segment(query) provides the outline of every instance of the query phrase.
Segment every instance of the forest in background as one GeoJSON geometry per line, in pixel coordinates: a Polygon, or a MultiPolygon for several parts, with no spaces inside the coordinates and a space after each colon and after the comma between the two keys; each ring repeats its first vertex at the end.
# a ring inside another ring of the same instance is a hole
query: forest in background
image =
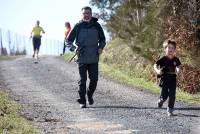
{"type": "Polygon", "coordinates": [[[187,92],[192,93],[196,93],[200,91],[200,39],[198,38],[200,33],[200,12],[199,14],[200,0],[128,0],[90,0],[90,4],[98,8],[99,9],[98,16],[105,22],[105,26],[111,38],[103,56],[103,62],[115,65],[122,69],[133,72],[129,75],[133,75],[137,77],[142,77],[151,80],[155,80],[156,76],[152,68],[154,63],[163,53],[162,42],[167,39],[174,39],[177,43],[177,56],[180,57],[182,63],[181,72],[178,77],[178,87],[187,92]]]}

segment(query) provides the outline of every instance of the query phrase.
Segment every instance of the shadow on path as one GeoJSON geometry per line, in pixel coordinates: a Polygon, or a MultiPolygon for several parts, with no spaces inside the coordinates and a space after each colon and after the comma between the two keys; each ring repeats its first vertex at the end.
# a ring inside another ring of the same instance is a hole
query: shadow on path
{"type": "MultiPolygon", "coordinates": [[[[109,108],[124,109],[167,109],[165,108],[151,107],[141,107],[127,106],[120,106],[117,105],[113,106],[92,106],[88,108],[109,108]]],[[[192,110],[196,111],[200,111],[200,107],[186,107],[188,108],[182,107],[184,108],[175,108],[175,110],[185,111],[184,110],[186,111],[191,111],[192,110]]]]}
{"type": "MultiPolygon", "coordinates": [[[[117,106],[92,106],[87,108],[97,108],[101,109],[102,107],[102,109],[106,108],[111,109],[137,109],[141,110],[139,109],[143,110],[145,109],[152,110],[160,109],[162,110],[166,110],[166,108],[150,107],[140,107],[124,106],[119,106],[115,105],[117,106]]],[[[192,111],[190,110],[200,111],[200,107],[189,107],[185,108],[175,108],[175,110],[182,111],[192,111]]],[[[189,114],[177,113],[179,114],[175,114],[174,116],[183,117],[200,117],[200,115],[189,114]]]]}
{"type": "Polygon", "coordinates": [[[117,109],[165,109],[165,108],[151,107],[139,107],[125,106],[119,106],[115,105],[117,106],[92,106],[87,108],[104,108],[117,109]]]}

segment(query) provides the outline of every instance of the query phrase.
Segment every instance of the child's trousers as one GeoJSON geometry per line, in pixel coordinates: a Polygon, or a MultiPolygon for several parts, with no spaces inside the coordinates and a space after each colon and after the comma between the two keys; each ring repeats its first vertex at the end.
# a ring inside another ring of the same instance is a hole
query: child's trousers
{"type": "Polygon", "coordinates": [[[160,98],[160,100],[164,101],[163,102],[167,100],[168,96],[169,97],[168,102],[168,109],[174,109],[175,100],[176,96],[176,75],[165,75],[162,77],[161,78],[159,86],[161,87],[160,98]]]}

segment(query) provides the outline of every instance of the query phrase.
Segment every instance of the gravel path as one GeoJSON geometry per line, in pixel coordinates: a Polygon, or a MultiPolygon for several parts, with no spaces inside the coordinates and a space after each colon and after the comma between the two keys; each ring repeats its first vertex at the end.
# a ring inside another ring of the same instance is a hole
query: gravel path
{"type": "Polygon", "coordinates": [[[96,102],[91,106],[85,109],[80,109],[76,101],[78,96],[77,92],[78,88],[77,84],[78,78],[78,74],[76,64],[69,64],[60,57],[47,56],[40,58],[39,64],[34,64],[32,59],[29,57],[24,57],[9,61],[0,61],[0,76],[14,100],[19,101],[22,105],[21,113],[30,120],[34,122],[35,125],[42,134],[130,134],[134,133],[143,134],[190,134],[188,133],[200,134],[200,110],[200,106],[197,106],[181,102],[176,102],[176,106],[177,110],[175,112],[176,116],[172,117],[168,117],[166,113],[166,103],[162,109],[158,109],[156,104],[158,95],[147,92],[148,91],[137,90],[133,88],[113,81],[106,78],[101,77],[98,84],[97,90],[94,97],[96,102]]]}

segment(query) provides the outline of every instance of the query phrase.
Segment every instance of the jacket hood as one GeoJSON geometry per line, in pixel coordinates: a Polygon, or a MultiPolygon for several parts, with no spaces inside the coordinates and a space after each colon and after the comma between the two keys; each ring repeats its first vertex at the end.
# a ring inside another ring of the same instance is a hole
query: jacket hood
{"type": "MultiPolygon", "coordinates": [[[[91,18],[90,22],[94,22],[93,23],[98,21],[98,18],[94,17],[91,17],[91,18]]],[[[84,22],[82,19],[80,22],[84,22]]]]}
{"type": "Polygon", "coordinates": [[[92,17],[91,20],[93,22],[97,22],[98,20],[98,18],[94,17],[92,17]]]}

